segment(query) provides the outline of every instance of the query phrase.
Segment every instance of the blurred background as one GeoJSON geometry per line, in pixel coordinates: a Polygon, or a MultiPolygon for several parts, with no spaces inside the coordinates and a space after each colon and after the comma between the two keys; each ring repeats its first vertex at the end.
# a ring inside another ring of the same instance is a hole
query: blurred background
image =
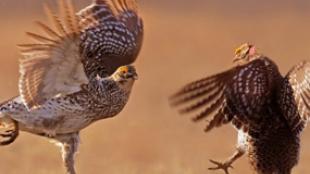
{"type": "MultiPolygon", "coordinates": [[[[210,173],[219,174],[223,171],[210,172],[206,169],[211,166],[208,159],[224,160],[233,153],[236,142],[236,132],[232,127],[228,126],[217,129],[207,134],[202,131],[206,123],[195,124],[190,121],[190,117],[179,115],[169,107],[167,98],[181,86],[188,82],[226,69],[232,66],[232,60],[234,49],[242,43],[247,42],[254,43],[261,52],[270,57],[279,65],[281,71],[284,75],[292,66],[305,59],[310,59],[310,0],[275,0],[271,1],[241,0],[139,0],[140,11],[145,23],[145,38],[143,48],[136,64],[140,77],[136,84],[129,103],[123,112],[115,118],[98,122],[83,131],[81,135],[82,143],[80,147],[76,165],[79,173],[96,174],[106,173],[113,174],[203,174],[210,173]]],[[[29,41],[24,35],[24,31],[38,31],[33,24],[34,20],[46,20],[42,7],[45,2],[51,4],[56,10],[56,2],[52,0],[29,0],[25,1],[11,0],[0,0],[0,102],[18,94],[17,84],[18,80],[18,64],[19,52],[15,45],[29,41]]],[[[0,148],[0,174],[63,174],[63,170],[59,149],[45,139],[22,132],[16,142],[9,146],[0,148]]],[[[308,127],[302,137],[302,147],[299,165],[294,169],[294,174],[310,173],[310,168],[307,163],[310,159],[310,130],[308,127]]],[[[246,158],[244,157],[235,163],[231,174],[252,173],[246,158]]],[[[79,10],[89,4],[92,0],[73,0],[79,10]]]]}

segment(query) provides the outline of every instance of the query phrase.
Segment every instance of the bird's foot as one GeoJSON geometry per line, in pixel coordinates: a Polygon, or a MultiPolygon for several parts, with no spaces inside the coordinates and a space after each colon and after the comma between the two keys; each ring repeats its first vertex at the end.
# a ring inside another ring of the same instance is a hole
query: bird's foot
{"type": "Polygon", "coordinates": [[[0,136],[4,138],[11,137],[14,132],[14,130],[7,130],[3,133],[0,133],[0,136]]]}
{"type": "Polygon", "coordinates": [[[0,145],[6,145],[10,144],[16,139],[18,135],[18,131],[14,130],[8,130],[3,133],[0,133],[0,145]]]}
{"type": "Polygon", "coordinates": [[[232,167],[232,163],[228,161],[223,163],[221,162],[216,161],[212,160],[209,161],[217,166],[208,168],[210,170],[222,170],[220,169],[224,170],[225,174],[229,174],[229,173],[228,169],[230,168],[234,168],[232,167]]]}
{"type": "Polygon", "coordinates": [[[2,126],[0,128],[0,146],[8,145],[12,143],[18,137],[19,131],[18,123],[16,121],[12,121],[12,119],[10,122],[6,122],[0,121],[0,122],[2,126]]]}

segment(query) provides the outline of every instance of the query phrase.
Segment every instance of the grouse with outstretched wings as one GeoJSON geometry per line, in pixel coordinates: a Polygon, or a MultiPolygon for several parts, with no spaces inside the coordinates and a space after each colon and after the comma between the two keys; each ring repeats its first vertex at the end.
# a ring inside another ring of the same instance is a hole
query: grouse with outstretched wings
{"type": "Polygon", "coordinates": [[[24,102],[28,108],[41,104],[47,99],[56,95],[67,94],[79,91],[81,84],[87,84],[89,79],[94,78],[98,75],[102,77],[110,76],[119,66],[130,64],[134,62],[141,48],[143,36],[143,24],[141,18],[138,16],[136,4],[133,0],[129,1],[123,0],[118,1],[114,0],[96,0],[93,4],[79,12],[77,16],[71,3],[66,3],[61,0],[60,9],[65,19],[64,23],[46,6],[47,15],[54,24],[55,30],[40,22],[36,22],[47,34],[41,35],[29,32],[26,34],[37,41],[35,43],[19,45],[23,56],[20,60],[20,70],[21,74],[20,81],[20,93],[24,102]]]}
{"type": "Polygon", "coordinates": [[[183,108],[179,111],[183,114],[198,111],[197,116],[192,120],[197,121],[210,117],[206,130],[209,131],[215,126],[219,126],[230,121],[235,117],[239,120],[242,120],[248,123],[253,121],[253,125],[260,114],[266,112],[265,107],[270,101],[273,86],[272,80],[278,72],[277,67],[266,57],[256,54],[258,55],[252,55],[251,62],[243,65],[239,65],[231,69],[226,71],[200,80],[189,84],[184,87],[171,98],[173,106],[180,106],[183,108]]]}
{"type": "Polygon", "coordinates": [[[280,73],[276,64],[267,57],[258,53],[253,45],[245,44],[236,49],[236,56],[234,60],[238,65],[224,72],[191,83],[182,88],[181,90],[171,97],[172,106],[181,108],[180,111],[183,114],[191,113],[196,111],[198,115],[194,118],[194,122],[206,119],[208,123],[205,131],[209,131],[215,128],[231,122],[238,130],[238,143],[237,150],[233,156],[223,163],[211,160],[218,167],[210,167],[211,170],[223,169],[227,174],[229,166],[247,151],[251,164],[257,173],[290,173],[291,169],[297,164],[299,153],[299,141],[300,133],[304,128],[309,116],[310,108],[310,97],[309,62],[303,62],[296,66],[284,78],[280,73]]]}
{"type": "Polygon", "coordinates": [[[19,45],[22,56],[20,63],[19,96],[1,104],[0,109],[0,125],[11,125],[9,130],[0,135],[5,139],[0,145],[6,145],[14,141],[18,134],[18,129],[28,132],[48,137],[57,140],[62,146],[64,161],[68,173],[74,174],[74,158],[79,142],[79,131],[98,120],[113,117],[122,111],[128,101],[137,74],[135,68],[131,65],[136,59],[141,48],[143,36],[143,25],[142,20],[138,14],[136,0],[94,0],[92,4],[76,14],[71,1],[59,0],[61,17],[55,14],[46,6],[46,12],[53,25],[52,28],[43,22],[36,22],[45,34],[38,34],[31,32],[26,32],[35,42],[19,45]]]}

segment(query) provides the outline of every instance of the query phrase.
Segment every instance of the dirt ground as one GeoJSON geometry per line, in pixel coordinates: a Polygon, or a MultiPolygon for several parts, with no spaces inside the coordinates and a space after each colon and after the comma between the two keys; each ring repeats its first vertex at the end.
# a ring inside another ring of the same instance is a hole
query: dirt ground
{"type": "MultiPolygon", "coordinates": [[[[255,44],[259,50],[277,62],[283,74],[300,61],[310,58],[310,3],[306,0],[261,2],[236,0],[221,1],[205,0],[193,0],[189,1],[181,0],[140,0],[140,10],[145,22],[145,38],[143,48],[136,65],[140,77],[135,86],[129,103],[123,112],[115,118],[98,122],[86,129],[81,134],[82,143],[80,147],[76,165],[78,173],[97,174],[107,173],[112,174],[218,174],[223,172],[208,172],[209,159],[223,160],[233,153],[236,142],[236,132],[232,127],[228,126],[215,130],[207,134],[202,131],[206,123],[196,124],[191,122],[190,117],[178,115],[176,111],[170,108],[167,99],[172,93],[185,83],[226,69],[232,66],[233,50],[240,44],[248,41],[255,44]]],[[[0,0],[0,101],[7,99],[14,95],[18,94],[17,86],[18,78],[18,62],[19,54],[15,44],[28,42],[23,31],[38,31],[33,26],[32,20],[45,19],[41,7],[44,1],[36,0],[19,1],[15,0],[0,0]]],[[[22,133],[14,144],[0,148],[0,174],[60,174],[64,172],[62,165],[59,149],[45,139],[24,133],[22,133]]],[[[310,167],[307,166],[310,159],[310,132],[308,127],[302,137],[302,146],[299,166],[294,169],[294,174],[303,174],[310,173],[310,167]]],[[[235,169],[230,173],[237,174],[252,173],[246,158],[244,157],[234,164],[235,169]]],[[[80,2],[75,0],[76,5],[81,8],[91,2],[86,0],[80,2]]],[[[48,0],[54,5],[54,1],[48,0]]]]}

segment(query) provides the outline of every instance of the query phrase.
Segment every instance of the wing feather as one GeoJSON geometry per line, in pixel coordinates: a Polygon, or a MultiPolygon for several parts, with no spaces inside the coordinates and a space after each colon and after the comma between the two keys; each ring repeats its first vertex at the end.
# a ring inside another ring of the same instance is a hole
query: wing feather
{"type": "Polygon", "coordinates": [[[26,32],[26,36],[27,35],[33,39],[40,42],[45,43],[52,43],[57,44],[57,41],[51,39],[41,35],[30,32],[26,32]]]}
{"type": "Polygon", "coordinates": [[[50,37],[55,38],[62,39],[62,37],[56,32],[48,26],[45,24],[39,21],[36,21],[36,23],[39,27],[43,29],[43,32],[44,30],[46,34],[47,33],[50,37]]]}
{"type": "Polygon", "coordinates": [[[205,131],[209,131],[215,127],[218,127],[229,122],[230,121],[226,121],[225,113],[222,111],[227,110],[226,97],[224,93],[229,80],[231,80],[234,75],[236,68],[232,68],[232,69],[195,81],[186,85],[182,88],[170,98],[171,103],[173,107],[181,107],[180,113],[185,114],[195,111],[199,112],[192,120],[196,122],[206,119],[208,120],[208,124],[205,131]]]}
{"type": "Polygon", "coordinates": [[[135,16],[138,16],[137,4],[136,0],[94,0],[93,4],[86,8],[80,11],[78,14],[81,18],[80,23],[80,27],[81,25],[83,29],[89,29],[87,28],[93,27],[105,22],[112,21],[119,22],[119,20],[123,15],[124,14],[131,12],[133,12],[135,16]]]}
{"type": "MultiPolygon", "coordinates": [[[[173,95],[170,100],[173,107],[182,107],[179,110],[182,115],[196,111],[198,114],[193,119],[194,122],[198,122],[204,120],[208,121],[205,131],[209,131],[216,127],[219,127],[230,122],[234,121],[233,124],[237,124],[234,120],[239,118],[243,121],[238,121],[237,127],[244,128],[243,124],[247,124],[248,119],[252,119],[245,116],[246,118],[241,117],[238,115],[239,111],[235,109],[235,103],[233,101],[238,101],[240,96],[236,96],[232,91],[236,92],[240,92],[237,87],[240,89],[259,77],[261,71],[265,71],[264,67],[270,64],[264,62],[266,58],[262,58],[247,64],[237,66],[223,72],[193,82],[186,85],[173,95]]],[[[250,94],[246,97],[252,98],[256,94],[258,88],[265,84],[259,84],[254,88],[246,88],[250,94]]],[[[256,99],[252,99],[251,101],[256,99]]]]}
{"type": "MultiPolygon", "coordinates": [[[[55,27],[57,32],[59,32],[61,36],[66,36],[67,34],[67,33],[61,21],[58,16],[55,15],[52,11],[49,6],[46,5],[44,6],[45,12],[47,16],[51,22],[55,27]]],[[[61,1],[63,0],[59,0],[61,1]]]]}
{"type": "Polygon", "coordinates": [[[72,3],[69,1],[60,0],[59,4],[60,8],[63,13],[64,19],[62,20],[52,12],[48,6],[45,6],[47,14],[52,21],[53,25],[56,29],[55,30],[41,22],[36,22],[43,31],[45,35],[27,32],[28,36],[36,40],[34,43],[24,44],[19,45],[21,52],[23,56],[20,60],[20,71],[19,90],[23,101],[28,109],[39,106],[48,99],[57,95],[66,95],[80,90],[80,85],[88,83],[88,81],[84,71],[79,52],[79,39],[80,33],[78,29],[78,23],[75,12],[74,12],[72,3]]]}
{"type": "Polygon", "coordinates": [[[181,97],[188,94],[189,93],[205,87],[208,88],[206,87],[212,86],[219,82],[224,80],[223,77],[224,77],[228,74],[229,74],[231,70],[221,73],[208,77],[202,79],[191,83],[185,86],[175,94],[171,97],[171,99],[175,99],[176,98],[181,97]]]}
{"type": "Polygon", "coordinates": [[[221,95],[219,99],[218,99],[208,107],[202,112],[196,116],[193,120],[195,121],[199,121],[206,117],[207,117],[217,109],[221,106],[222,106],[224,99],[224,95],[221,95]]]}
{"type": "Polygon", "coordinates": [[[298,131],[302,130],[306,123],[309,119],[310,115],[310,103],[309,105],[310,97],[309,93],[310,91],[310,62],[306,61],[302,61],[302,62],[295,66],[289,71],[284,80],[283,86],[281,92],[279,96],[280,105],[282,109],[282,111],[292,130],[296,130],[298,131]]]}
{"type": "Polygon", "coordinates": [[[180,110],[180,113],[184,114],[187,113],[194,111],[204,106],[209,104],[209,103],[213,101],[219,96],[220,96],[223,91],[222,92],[220,88],[219,89],[209,96],[206,96],[208,97],[202,99],[197,102],[196,102],[188,107],[184,108],[185,109],[180,110]]]}
{"type": "Polygon", "coordinates": [[[175,99],[172,100],[174,100],[172,104],[174,106],[178,106],[178,105],[186,103],[191,101],[197,98],[200,98],[201,96],[210,95],[214,90],[218,89],[220,84],[219,83],[215,83],[209,86],[203,88],[192,91],[190,92],[192,93],[184,94],[183,93],[182,97],[179,97],[175,99]]]}
{"type": "Polygon", "coordinates": [[[220,124],[224,118],[225,117],[222,111],[222,108],[217,111],[217,112],[209,122],[205,129],[206,132],[208,132],[214,128],[219,126],[222,124],[220,124]]]}

